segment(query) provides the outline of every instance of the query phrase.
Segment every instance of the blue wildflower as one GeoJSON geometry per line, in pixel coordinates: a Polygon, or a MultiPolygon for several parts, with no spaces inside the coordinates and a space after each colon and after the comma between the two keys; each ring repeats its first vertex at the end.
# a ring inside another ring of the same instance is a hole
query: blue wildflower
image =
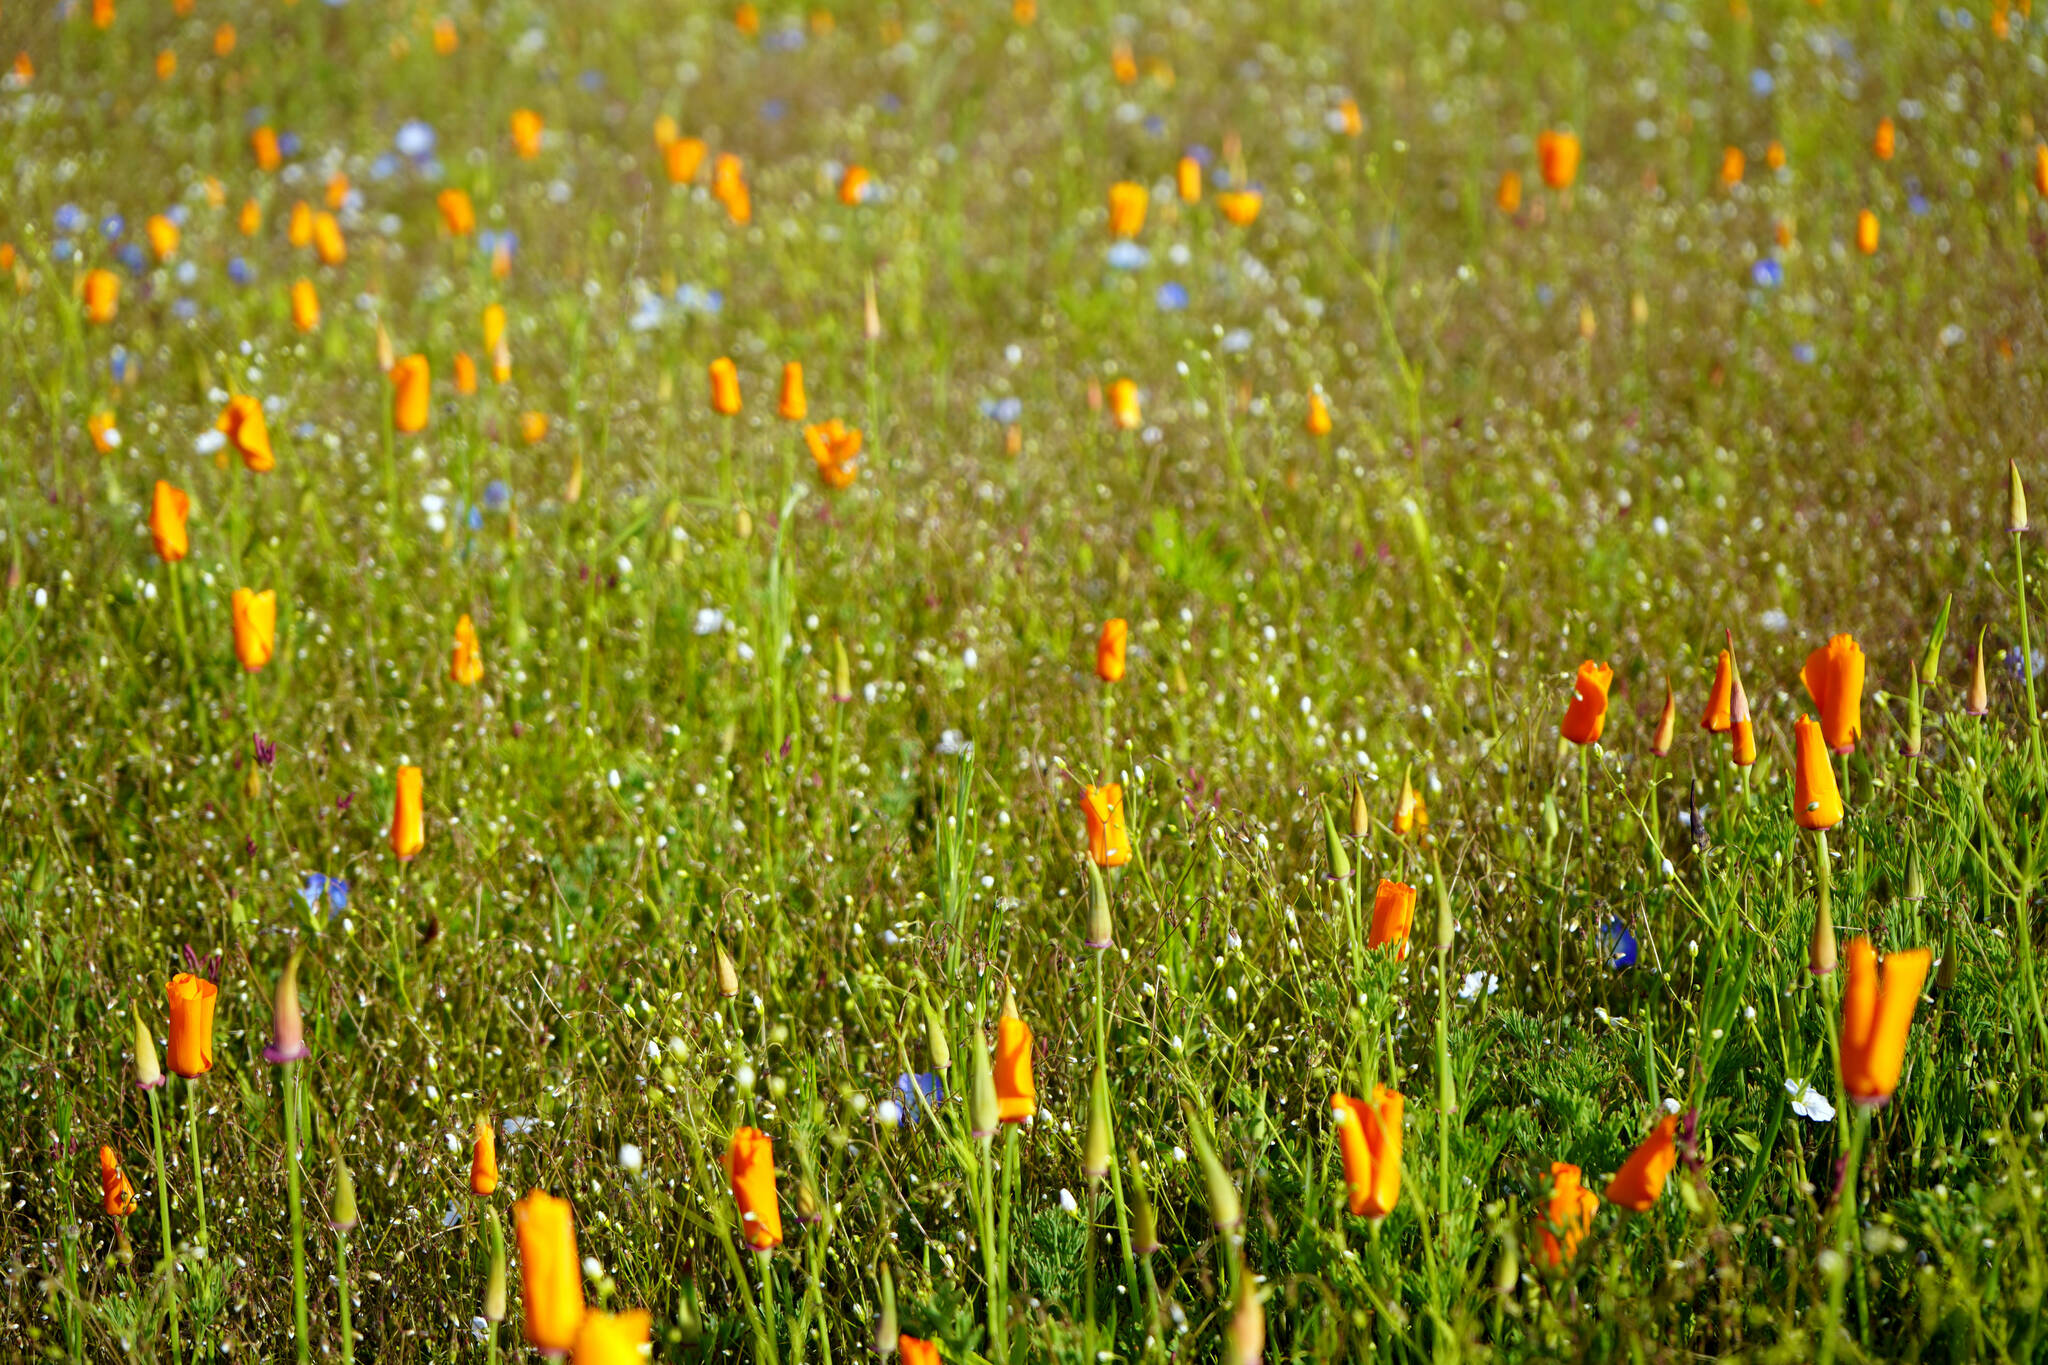
{"type": "Polygon", "coordinates": [[[147,256],[139,245],[133,242],[123,243],[116,253],[118,259],[134,273],[141,274],[147,270],[148,266],[147,256]]]}
{"type": "Polygon", "coordinates": [[[100,222],[100,229],[103,235],[110,241],[117,240],[125,233],[125,221],[118,213],[107,217],[100,222]]]}
{"type": "Polygon", "coordinates": [[[1638,960],[1638,946],[1636,938],[1619,918],[1612,918],[1601,931],[1600,938],[1603,950],[1608,954],[1609,965],[1616,970],[1623,970],[1635,966],[1638,960]]]}
{"type": "Polygon", "coordinates": [[[1169,281],[1160,285],[1155,294],[1156,305],[1162,311],[1172,312],[1186,309],[1189,304],[1189,295],[1187,289],[1178,282],[1169,281]]]}
{"type": "Polygon", "coordinates": [[[228,274],[233,282],[239,285],[245,285],[249,283],[252,277],[252,273],[246,261],[238,255],[230,258],[227,267],[228,274]]]}
{"type": "Polygon", "coordinates": [[[1135,242],[1126,240],[1117,242],[1108,249],[1106,256],[1107,263],[1113,268],[1123,270],[1137,270],[1149,263],[1149,253],[1135,242]]]}
{"type": "Polygon", "coordinates": [[[349,885],[346,881],[339,878],[328,878],[326,884],[326,888],[330,905],[329,919],[346,910],[348,905],[349,885]]]}
{"type": "Polygon", "coordinates": [[[279,136],[279,150],[282,156],[288,158],[297,156],[302,148],[303,141],[299,134],[292,132],[285,132],[279,136]]]}
{"type": "Polygon", "coordinates": [[[1782,284],[1783,276],[1782,268],[1779,262],[1772,258],[1763,258],[1754,263],[1751,273],[1753,282],[1760,288],[1773,289],[1782,284]]]}
{"type": "Polygon", "coordinates": [[[67,234],[79,231],[84,226],[85,216],[77,206],[67,203],[57,209],[54,216],[54,226],[58,232],[67,234]]]}
{"type": "Polygon", "coordinates": [[[1816,351],[1812,343],[1802,342],[1795,344],[1792,350],[1793,357],[1799,364],[1812,364],[1816,358],[1816,351]]]}
{"type": "Polygon", "coordinates": [[[902,1121],[905,1126],[915,1126],[920,1120],[927,1105],[935,1107],[945,1099],[945,1090],[942,1080],[936,1073],[919,1073],[914,1076],[906,1073],[899,1076],[895,1087],[903,1097],[901,1104],[904,1116],[902,1121]]]}
{"type": "Polygon", "coordinates": [[[328,880],[323,874],[312,872],[306,875],[305,883],[300,893],[310,909],[316,907],[320,899],[328,893],[328,880]]]}
{"type": "Polygon", "coordinates": [[[760,116],[764,122],[779,122],[787,112],[788,106],[786,101],[778,97],[772,97],[763,101],[760,107],[760,116]]]}
{"type": "Polygon", "coordinates": [[[1760,98],[1770,96],[1775,88],[1775,80],[1771,72],[1763,68],[1754,68],[1750,74],[1750,86],[1752,94],[1760,98]]]}
{"type": "Polygon", "coordinates": [[[433,127],[422,120],[412,119],[401,125],[394,139],[395,148],[401,155],[416,161],[431,156],[437,146],[437,135],[433,127]]]}
{"type": "Polygon", "coordinates": [[[1007,426],[1020,421],[1022,409],[1021,400],[1014,396],[998,399],[984,399],[980,404],[980,410],[983,415],[996,422],[1007,426]]]}

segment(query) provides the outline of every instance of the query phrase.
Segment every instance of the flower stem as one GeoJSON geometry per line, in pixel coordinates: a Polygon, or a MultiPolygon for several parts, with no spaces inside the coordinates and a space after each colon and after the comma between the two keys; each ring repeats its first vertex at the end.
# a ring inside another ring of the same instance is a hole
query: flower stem
{"type": "Polygon", "coordinates": [[[2024,554],[2024,538],[2022,532],[2013,533],[2021,635],[2021,654],[2020,667],[2027,689],[2030,757],[2038,769],[2042,758],[2040,739],[2041,715],[2036,695],[2030,633],[2024,554]]]}
{"type": "MultiPolygon", "coordinates": [[[[341,1358],[344,1365],[353,1365],[353,1337],[351,1317],[351,1300],[347,1260],[347,1233],[336,1229],[336,1261],[339,1298],[339,1328],[341,1340],[341,1358]]],[[[496,1344],[494,1324],[492,1336],[492,1348],[494,1361],[496,1344]]]]}
{"type": "Polygon", "coordinates": [[[298,1365],[306,1365],[310,1358],[310,1346],[305,1231],[300,1181],[300,1156],[298,1135],[297,1062],[286,1062],[283,1066],[283,1098],[285,1113],[285,1157],[292,1242],[295,1348],[298,1365]]]}
{"type": "MultiPolygon", "coordinates": [[[[158,1088],[147,1091],[152,1125],[154,1162],[164,1265],[170,1268],[170,1273],[175,1277],[175,1262],[171,1232],[169,1196],[165,1170],[162,1128],[158,1088]]],[[[168,1298],[170,1324],[172,1365],[176,1365],[181,1349],[178,1320],[176,1285],[173,1281],[168,1298]]]]}
{"type": "Polygon", "coordinates": [[[188,1081],[188,1135],[193,1168],[194,1193],[199,1229],[196,1245],[204,1252],[208,1243],[208,1237],[198,1121],[199,1099],[198,1078],[188,1081]]]}

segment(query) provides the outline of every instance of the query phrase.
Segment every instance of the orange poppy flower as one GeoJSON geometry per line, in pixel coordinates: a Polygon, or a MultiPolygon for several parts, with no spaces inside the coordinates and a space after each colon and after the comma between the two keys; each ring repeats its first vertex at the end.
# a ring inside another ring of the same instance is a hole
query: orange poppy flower
{"type": "Polygon", "coordinates": [[[1887,116],[1880,120],[1874,133],[1872,147],[1874,153],[1879,160],[1886,161],[1893,159],[1896,146],[1896,129],[1893,119],[1887,116]]]}
{"type": "Polygon", "coordinates": [[[1330,434],[1333,424],[1326,400],[1320,392],[1311,391],[1308,396],[1308,412],[1305,425],[1309,434],[1320,437],[1330,434]]]}
{"type": "Polygon", "coordinates": [[[1853,752],[1860,737],[1860,706],[1865,674],[1865,656],[1855,640],[1847,634],[1838,634],[1808,656],[1800,675],[1814,703],[1828,746],[1839,755],[1853,752]]]}
{"type": "Polygon", "coordinates": [[[1803,715],[1795,724],[1795,822],[1803,828],[1822,832],[1837,825],[1844,817],[1844,808],[1824,740],[1822,726],[1803,715]]]}
{"type": "MultiPolygon", "coordinates": [[[[897,1347],[901,1365],[940,1365],[941,1357],[937,1343],[899,1333],[897,1347]]],[[[1029,18],[1018,18],[1017,23],[1029,23],[1029,18]]]]}
{"type": "Polygon", "coordinates": [[[157,214],[149,217],[145,224],[145,234],[155,257],[160,261],[166,260],[176,252],[181,236],[178,225],[165,215],[157,214]]]}
{"type": "Polygon", "coordinates": [[[759,1129],[742,1126],[733,1133],[725,1163],[732,1193],[741,1215],[743,1239],[756,1251],[769,1251],[783,1243],[783,1233],[776,1188],[776,1177],[771,1138],[759,1129]]]}
{"type": "Polygon", "coordinates": [[[237,44],[237,32],[233,23],[223,23],[216,27],[213,37],[213,49],[216,56],[224,58],[232,54],[237,44]]]}
{"type": "Polygon", "coordinates": [[[1128,635],[1128,622],[1123,618],[1112,618],[1104,623],[1099,634],[1096,659],[1096,671],[1102,682],[1114,684],[1125,676],[1128,635]]]}
{"type": "Polygon", "coordinates": [[[1720,181],[1724,188],[1732,188],[1740,184],[1744,177],[1746,162],[1745,155],[1739,147],[1729,146],[1724,149],[1719,174],[1720,181]]]}
{"type": "Polygon", "coordinates": [[[1512,170],[1504,171],[1498,183],[1496,195],[1496,205],[1501,212],[1511,216],[1518,212],[1522,201],[1522,181],[1519,173],[1512,170]]]}
{"type": "Polygon", "coordinates": [[[1731,704],[1734,673],[1732,652],[1724,648],[1717,656],[1716,670],[1707,705],[1701,721],[1701,728],[1711,733],[1727,733],[1732,725],[1731,704]]]}
{"type": "Polygon", "coordinates": [[[1401,1178],[1401,1156],[1404,1097],[1398,1092],[1376,1084],[1371,1103],[1337,1092],[1332,1098],[1332,1109],[1344,1167],[1350,1213],[1378,1220],[1390,1215],[1398,1200],[1401,1178]]]}
{"type": "Polygon", "coordinates": [[[1855,1103],[1868,1107],[1882,1106],[1893,1096],[1901,1077],[1909,1028],[1931,963],[1931,951],[1926,947],[1890,952],[1882,962],[1881,977],[1874,950],[1867,937],[1859,936],[1848,945],[1849,977],[1842,1003],[1841,1064],[1844,1089],[1855,1103]]]}
{"type": "Polygon", "coordinates": [[[240,586],[231,594],[231,617],[236,655],[244,671],[255,672],[264,668],[274,655],[276,628],[276,591],[267,589],[259,593],[240,586]]]}
{"type": "Polygon", "coordinates": [[[168,563],[177,562],[187,557],[189,550],[187,521],[191,501],[185,492],[162,480],[155,482],[149,526],[159,558],[168,563]]]}
{"type": "Polygon", "coordinates": [[[651,1341],[651,1312],[643,1308],[614,1314],[594,1309],[586,1312],[580,1325],[569,1365],[637,1365],[647,1357],[644,1349],[651,1341]]]}
{"type": "Polygon", "coordinates": [[[168,1052],[170,1070],[182,1077],[195,1080],[213,1067],[213,1027],[218,988],[213,982],[189,973],[178,973],[168,984],[170,1034],[168,1052]]]}
{"type": "Polygon", "coordinates": [[[1418,896],[1417,888],[1382,878],[1375,892],[1368,945],[1371,949],[1392,945],[1396,959],[1404,959],[1408,956],[1410,935],[1418,896]]]}
{"type": "Polygon", "coordinates": [[[475,227],[475,214],[473,202],[467,192],[461,188],[452,187],[441,190],[436,197],[436,205],[445,228],[453,236],[461,237],[471,234],[475,227]]]}
{"type": "Polygon", "coordinates": [[[302,249],[313,242],[313,209],[304,200],[294,202],[287,219],[287,240],[292,247],[302,249]]]}
{"type": "Polygon", "coordinates": [[[478,377],[476,363],[467,352],[458,352],[454,355],[452,364],[454,384],[459,394],[466,396],[474,394],[478,385],[478,377]]]}
{"type": "Polygon", "coordinates": [[[1765,159],[1767,167],[1773,171],[1781,170],[1787,162],[1786,152],[1781,142],[1773,140],[1766,149],[1765,159]]]}
{"type": "Polygon", "coordinates": [[[734,417],[741,411],[742,401],[738,375],[735,364],[727,357],[722,356],[712,362],[709,368],[711,387],[711,404],[714,412],[721,416],[734,417]]]}
{"type": "Polygon", "coordinates": [[[1573,697],[1560,727],[1560,734],[1573,744],[1584,745],[1598,742],[1603,731],[1613,671],[1608,665],[1586,661],[1579,666],[1575,680],[1573,697]]]}
{"type": "Polygon", "coordinates": [[[1552,1185],[1546,1208],[1546,1222],[1540,1231],[1542,1259],[1553,1269],[1574,1257],[1578,1247],[1588,1233],[1600,1201],[1597,1195],[1583,1187],[1580,1168],[1569,1163],[1555,1162],[1550,1166],[1552,1185]]]}
{"type": "Polygon", "coordinates": [[[507,315],[502,304],[493,303],[485,306],[481,313],[482,349],[487,353],[494,352],[505,335],[507,315]]]}
{"type": "Polygon", "coordinates": [[[83,281],[83,294],[87,319],[94,324],[110,323],[117,313],[121,287],[119,277],[105,268],[96,268],[87,272],[83,281]]]}
{"type": "Polygon", "coordinates": [[[484,675],[484,666],[481,657],[480,642],[471,617],[467,612],[459,617],[455,630],[450,676],[452,681],[461,686],[475,686],[484,675]]]}
{"type": "Polygon", "coordinates": [[[1081,803],[1086,816],[1091,859],[1096,865],[1104,868],[1122,866],[1130,861],[1131,849],[1126,828],[1120,784],[1110,783],[1100,787],[1085,786],[1081,803]]]}
{"type": "Polygon", "coordinates": [[[279,139],[274,129],[266,124],[258,127],[251,134],[250,143],[253,154],[260,169],[267,173],[276,171],[282,163],[282,154],[279,139]]]}
{"type": "Polygon", "coordinates": [[[425,355],[414,353],[395,361],[390,372],[390,378],[395,390],[393,412],[395,430],[403,433],[413,433],[424,429],[428,423],[431,403],[431,370],[425,355]]]}
{"type": "Polygon", "coordinates": [[[115,415],[107,410],[93,413],[87,420],[87,432],[96,450],[102,453],[108,453],[120,447],[121,437],[115,415]]]}
{"type": "MultiPolygon", "coordinates": [[[[1192,156],[1181,156],[1176,167],[1176,187],[1179,198],[1186,203],[1196,203],[1202,198],[1203,174],[1201,164],[1192,156]]],[[[1114,214],[1114,201],[1112,201],[1112,211],[1114,214]]]]}
{"type": "Polygon", "coordinates": [[[777,413],[786,421],[801,422],[806,418],[808,409],[802,364],[796,361],[789,361],[784,365],[777,413]]]}
{"type": "Polygon", "coordinates": [[[435,20],[432,31],[432,43],[436,54],[444,57],[452,54],[459,45],[459,32],[454,19],[442,15],[435,20]]]}
{"type": "Polygon", "coordinates": [[[346,242],[337,219],[332,213],[323,210],[313,216],[311,227],[312,242],[319,260],[328,267],[337,267],[345,263],[348,255],[346,242]]]}
{"type": "Polygon", "coordinates": [[[1146,187],[1135,182],[1124,181],[1113,184],[1109,191],[1110,230],[1115,238],[1133,238],[1143,229],[1150,196],[1146,187]]]}
{"type": "Polygon", "coordinates": [[[526,411],[521,414],[519,421],[519,429],[522,440],[528,444],[537,444],[546,437],[550,427],[549,415],[539,411],[526,411]]]}
{"type": "Polygon", "coordinates": [[[999,1121],[1003,1123],[1021,1123],[1036,1112],[1037,1100],[1032,1065],[1032,1031],[1018,1014],[1013,994],[1008,991],[998,1024],[994,1069],[999,1121]]]}
{"type": "Polygon", "coordinates": [[[817,467],[820,478],[829,487],[840,491],[849,487],[857,480],[858,472],[855,462],[862,448],[862,432],[857,428],[849,427],[837,417],[825,423],[808,425],[803,428],[804,439],[817,467]]]}
{"type": "Polygon", "coordinates": [[[275,458],[260,401],[251,395],[235,395],[229,399],[227,406],[217,419],[216,428],[225,434],[238,452],[246,468],[255,473],[267,472],[275,468],[275,458]]]}
{"type": "Polygon", "coordinates": [[[838,198],[842,204],[851,207],[864,203],[868,195],[870,183],[870,174],[865,168],[857,164],[846,166],[838,188],[838,198]]]}
{"type": "Polygon", "coordinates": [[[243,236],[253,236],[261,229],[263,218],[263,210],[259,201],[253,198],[245,201],[237,215],[237,227],[243,236]]]}
{"type": "Polygon", "coordinates": [[[321,315],[320,305],[316,288],[309,279],[299,278],[290,288],[290,308],[294,324],[300,332],[311,332],[319,326],[321,315]]]}
{"type": "Polygon", "coordinates": [[[1655,1203],[1676,1164],[1675,1134],[1678,1120],[1676,1115],[1667,1114],[1630,1156],[1606,1188],[1605,1197],[1610,1202],[1639,1213],[1648,1211],[1655,1203]]]}
{"type": "Polygon", "coordinates": [[[1355,138],[1362,135],[1362,116],[1359,106],[1354,98],[1346,97],[1339,104],[1337,111],[1337,129],[1346,136],[1355,138]]]}
{"type": "Polygon", "coordinates": [[[1872,211],[1865,209],[1859,213],[1856,228],[1856,243],[1858,251],[1865,255],[1873,255],[1877,251],[1880,237],[1880,228],[1878,219],[1872,211]]]}
{"type": "Polygon", "coordinates": [[[1234,226],[1245,227],[1256,221],[1262,209],[1263,197],[1258,190],[1238,190],[1219,192],[1215,197],[1216,204],[1224,215],[1234,226]]]}
{"type": "Polygon", "coordinates": [[[671,184],[687,184],[694,181],[709,150],[703,140],[692,137],[679,137],[669,142],[663,149],[665,172],[671,184]]]}
{"type": "Polygon", "coordinates": [[[1757,751],[1753,726],[1738,667],[1734,672],[1731,708],[1731,758],[1737,766],[1750,766],[1756,761],[1757,751]]]}
{"type": "Polygon", "coordinates": [[[1539,135],[1537,146],[1539,166],[1544,182],[1554,190],[1563,190],[1571,187],[1575,181],[1581,156],[1581,144],[1575,133],[1546,130],[1539,135]]]}
{"type": "Polygon", "coordinates": [[[1119,378],[1111,384],[1109,392],[1109,405],[1114,425],[1123,430],[1137,430],[1143,423],[1139,392],[1134,382],[1127,378],[1119,378]]]}
{"type": "Polygon", "coordinates": [[[528,1343],[541,1351],[563,1353],[571,1350],[586,1311],[572,1209],[568,1203],[537,1189],[514,1205],[514,1222],[519,1245],[524,1311],[523,1333],[528,1343]]]}
{"type": "Polygon", "coordinates": [[[392,852],[401,863],[411,860],[422,851],[424,844],[423,811],[423,773],[417,765],[403,765],[398,769],[395,787],[394,810],[389,836],[392,852]]]}
{"type": "Polygon", "coordinates": [[[137,1201],[132,1186],[121,1169],[117,1155],[111,1146],[103,1145],[100,1151],[100,1161],[104,1211],[109,1217],[126,1218],[137,1209],[137,1201]]]}
{"type": "Polygon", "coordinates": [[[538,156],[541,149],[544,124],[540,115],[526,107],[514,111],[510,118],[510,130],[516,153],[522,159],[531,160],[538,156]]]}
{"type": "Polygon", "coordinates": [[[476,1120],[473,1131],[473,1146],[470,1188],[477,1197],[486,1197],[493,1193],[499,1184],[499,1174],[496,1157],[494,1132],[490,1119],[481,1117],[476,1120]]]}

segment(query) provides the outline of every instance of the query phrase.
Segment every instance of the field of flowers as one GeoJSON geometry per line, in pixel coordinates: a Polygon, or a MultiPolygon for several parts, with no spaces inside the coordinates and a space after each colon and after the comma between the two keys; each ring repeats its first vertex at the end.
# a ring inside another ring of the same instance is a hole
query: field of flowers
{"type": "Polygon", "coordinates": [[[5,0],[0,32],[0,897],[13,966],[0,982],[0,1359],[59,1361],[802,1361],[2048,1359],[2048,1029],[2033,913],[2048,875],[2040,548],[2025,483],[2048,475],[2048,28],[2023,0],[1442,1],[884,0],[650,5],[640,0],[5,0]]]}

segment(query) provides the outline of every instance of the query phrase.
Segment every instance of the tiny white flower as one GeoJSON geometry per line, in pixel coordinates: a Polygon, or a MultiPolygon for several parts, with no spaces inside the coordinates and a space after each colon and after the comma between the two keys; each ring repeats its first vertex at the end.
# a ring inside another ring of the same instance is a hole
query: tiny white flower
{"type": "Polygon", "coordinates": [[[903,1114],[900,1104],[893,1100],[883,1100],[876,1107],[876,1119],[886,1127],[895,1128],[900,1124],[903,1114]]]}
{"type": "Polygon", "coordinates": [[[630,1173],[638,1173],[643,1167],[643,1155],[640,1148],[636,1144],[627,1143],[621,1145],[618,1156],[619,1166],[630,1173]]]}
{"type": "Polygon", "coordinates": [[[1070,1190],[1066,1188],[1062,1188],[1059,1193],[1060,1204],[1063,1211],[1070,1213],[1078,1213],[1078,1204],[1070,1190]]]}

